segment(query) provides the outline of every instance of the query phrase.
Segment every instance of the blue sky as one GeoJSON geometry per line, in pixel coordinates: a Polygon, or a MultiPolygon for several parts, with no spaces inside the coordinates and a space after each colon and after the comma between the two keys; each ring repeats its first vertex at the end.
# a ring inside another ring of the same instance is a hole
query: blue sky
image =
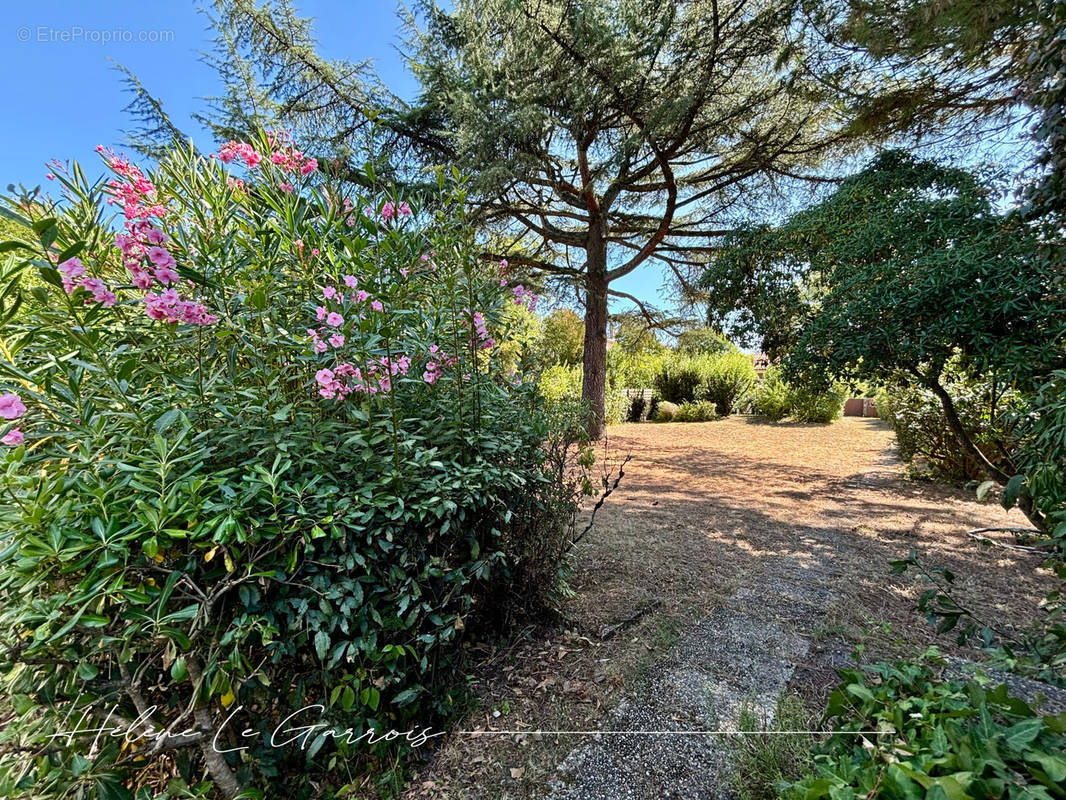
{"type": "MultiPolygon", "coordinates": [[[[0,183],[39,183],[46,171],[42,163],[54,157],[91,161],[95,144],[119,145],[132,121],[121,111],[130,100],[113,62],[119,62],[133,71],[164,106],[178,124],[196,138],[207,137],[190,122],[189,113],[204,106],[203,98],[220,92],[213,70],[200,62],[200,52],[210,49],[212,36],[207,19],[192,2],[135,2],[123,0],[92,4],[70,0],[37,0],[7,6],[0,33],[0,70],[4,76],[2,98],[7,120],[0,133],[0,183]]],[[[316,18],[316,29],[324,54],[331,57],[372,58],[380,75],[393,90],[408,95],[416,86],[396,49],[400,42],[399,22],[392,7],[382,2],[323,2],[319,0],[300,0],[300,13],[316,18]]]]}

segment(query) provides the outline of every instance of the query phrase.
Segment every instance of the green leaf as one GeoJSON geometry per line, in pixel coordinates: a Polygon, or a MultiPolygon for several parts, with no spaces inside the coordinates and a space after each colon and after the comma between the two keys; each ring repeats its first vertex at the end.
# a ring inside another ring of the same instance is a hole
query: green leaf
{"type": "Polygon", "coordinates": [[[20,241],[9,240],[7,241],[0,242],[0,254],[12,251],[18,249],[23,249],[33,253],[34,251],[32,247],[20,241]]]}
{"type": "Polygon", "coordinates": [[[35,703],[32,698],[24,694],[15,694],[11,696],[12,707],[17,715],[21,716],[25,714],[35,707],[35,703]]]}
{"type": "Polygon", "coordinates": [[[1044,728],[1044,723],[1042,719],[1037,718],[1022,721],[1005,730],[1003,734],[1005,743],[1015,751],[1019,751],[1036,739],[1044,728]]]}
{"type": "Polygon", "coordinates": [[[1015,506],[1024,486],[1026,479],[1024,475],[1016,475],[1011,477],[1002,490],[1000,500],[1003,507],[1009,510],[1015,506]]]}
{"type": "Polygon", "coordinates": [[[172,665],[170,671],[172,679],[177,682],[181,682],[185,680],[188,675],[188,671],[184,657],[178,657],[172,665]]]}
{"type": "Polygon", "coordinates": [[[330,643],[330,635],[325,631],[320,630],[315,634],[314,641],[315,650],[320,659],[324,659],[328,651],[330,643]]]}
{"type": "Polygon", "coordinates": [[[1066,757],[1058,754],[1036,750],[1034,749],[1025,753],[1023,757],[1028,761],[1038,763],[1051,780],[1061,784],[1062,782],[1066,781],[1066,757]]]}

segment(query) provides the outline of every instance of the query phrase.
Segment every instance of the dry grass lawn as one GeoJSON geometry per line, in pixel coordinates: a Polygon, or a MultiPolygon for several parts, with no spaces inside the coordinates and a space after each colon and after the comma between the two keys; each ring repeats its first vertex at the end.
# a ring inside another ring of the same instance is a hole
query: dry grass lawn
{"type": "Polygon", "coordinates": [[[610,459],[632,454],[625,480],[597,517],[596,527],[575,551],[576,567],[569,583],[575,594],[564,605],[565,625],[556,630],[517,632],[511,647],[475,649],[477,668],[471,679],[478,706],[432,755],[411,781],[406,798],[536,798],[560,761],[579,741],[575,735],[524,733],[528,731],[593,731],[606,712],[689,624],[741,587],[761,585],[775,556],[788,555],[816,568],[837,598],[817,624],[807,628],[815,642],[811,664],[798,665],[798,688],[815,703],[834,679],[833,671],[818,662],[817,653],[862,644],[870,660],[912,655],[934,641],[946,652],[961,650],[949,640],[937,640],[913,607],[923,585],[913,575],[890,576],[888,562],[913,550],[956,573],[961,595],[1000,624],[1024,624],[1052,581],[1031,556],[975,543],[965,531],[983,526],[1024,525],[1024,519],[993,504],[978,504],[968,490],[905,480],[890,428],[875,419],[847,418],[831,425],[769,424],[751,418],[735,417],[710,423],[630,424],[609,428],[610,459]],[[653,610],[616,635],[601,641],[602,631],[657,603],[653,610]]]}

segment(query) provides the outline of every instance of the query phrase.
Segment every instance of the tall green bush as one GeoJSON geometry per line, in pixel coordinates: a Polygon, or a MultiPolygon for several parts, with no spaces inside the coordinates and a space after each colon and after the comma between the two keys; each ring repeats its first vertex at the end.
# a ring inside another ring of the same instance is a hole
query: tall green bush
{"type": "Polygon", "coordinates": [[[792,397],[790,387],[781,374],[780,368],[775,366],[766,370],[753,393],[753,410],[755,414],[765,417],[773,421],[779,421],[790,415],[792,408],[792,397]]]}
{"type": "Polygon", "coordinates": [[[3,522],[0,526],[0,673],[5,695],[0,795],[37,798],[293,797],[349,796],[340,761],[357,767],[394,765],[398,745],[425,739],[381,735],[431,726],[454,706],[448,680],[463,634],[552,588],[581,487],[559,469],[559,453],[580,446],[554,435],[536,389],[497,372],[492,358],[508,296],[479,264],[462,211],[463,189],[440,177],[435,211],[419,211],[395,195],[353,197],[283,137],[265,136],[253,143],[228,143],[213,160],[175,148],[150,172],[100,148],[113,181],[90,185],[78,165],[55,172],[65,199],[13,198],[5,211],[31,226],[37,243],[11,246],[0,295],[3,522]],[[100,723],[128,730],[128,738],[88,735],[100,723]]]}
{"type": "Polygon", "coordinates": [[[789,394],[789,403],[791,407],[791,416],[799,422],[812,423],[830,423],[842,416],[844,404],[847,398],[847,388],[840,384],[835,384],[824,388],[801,386],[791,386],[789,394]]]}
{"type": "Polygon", "coordinates": [[[701,399],[707,400],[715,404],[719,416],[728,416],[741,407],[742,402],[755,384],[756,376],[752,359],[749,355],[734,351],[722,353],[710,357],[699,394],[701,399]]]}
{"type": "Polygon", "coordinates": [[[710,357],[705,356],[680,354],[675,351],[663,359],[654,378],[655,395],[658,400],[678,404],[694,401],[698,398],[709,370],[710,357]]]}

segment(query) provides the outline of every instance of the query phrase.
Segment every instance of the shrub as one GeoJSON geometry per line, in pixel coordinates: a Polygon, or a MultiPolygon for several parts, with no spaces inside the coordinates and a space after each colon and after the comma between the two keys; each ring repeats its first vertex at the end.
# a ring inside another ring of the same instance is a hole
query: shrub
{"type": "Polygon", "coordinates": [[[0,541],[0,672],[17,718],[6,718],[0,788],[33,798],[236,795],[242,790],[295,798],[348,795],[328,768],[335,760],[362,758],[361,766],[394,764],[398,742],[369,744],[361,735],[429,723],[454,706],[448,683],[465,630],[507,613],[515,592],[497,594],[500,584],[517,586],[523,608],[554,587],[582,481],[558,467],[581,443],[555,435],[536,389],[495,371],[493,353],[504,305],[498,276],[481,271],[462,212],[462,189],[440,178],[435,213],[414,214],[401,197],[350,197],[280,136],[226,146],[215,160],[177,148],[150,173],[105,150],[114,181],[90,186],[77,166],[55,172],[66,199],[17,198],[12,213],[28,213],[37,243],[11,250],[0,300],[4,484],[0,541]],[[55,748],[49,733],[108,712],[145,741],[77,736],[55,748]],[[290,747],[271,746],[271,732],[292,712],[318,703],[322,715],[303,713],[290,747]],[[108,226],[107,199],[125,212],[119,236],[108,226]],[[154,735],[170,726],[199,736],[154,735]],[[235,160],[248,168],[241,179],[227,165],[235,160]]]}
{"type": "Polygon", "coordinates": [[[581,400],[582,371],[580,366],[553,365],[542,372],[538,382],[538,388],[544,399],[550,403],[581,400]]]}
{"type": "MultiPolygon", "coordinates": [[[[979,479],[985,477],[982,467],[960,447],[957,438],[948,427],[940,400],[930,391],[913,385],[891,386],[879,393],[876,400],[879,416],[889,422],[895,431],[901,458],[917,471],[948,480],[979,479]]],[[[1014,401],[1011,394],[987,381],[969,379],[957,370],[951,370],[944,385],[954,399],[960,419],[978,448],[994,463],[1002,458],[1001,446],[1008,445],[1013,437],[1007,415],[1014,401]]]]}
{"type": "Polygon", "coordinates": [[[620,388],[654,388],[656,377],[664,361],[670,354],[665,350],[660,351],[648,350],[629,353],[619,348],[613,347],[608,351],[608,382],[620,388]]]}
{"type": "Polygon", "coordinates": [[[1066,555],[1066,468],[1066,370],[1051,373],[1032,399],[1021,408],[1025,413],[1019,426],[1019,434],[1022,444],[1017,453],[1018,466],[1026,473],[1027,490],[1032,497],[1035,507],[1045,515],[1048,528],[1058,541],[1059,552],[1066,555]]]}
{"type": "Polygon", "coordinates": [[[681,422],[699,422],[712,421],[718,418],[716,403],[709,401],[698,401],[690,403],[684,403],[679,406],[677,411],[674,416],[674,421],[681,422]]]}
{"type": "Polygon", "coordinates": [[[661,401],[677,404],[688,402],[698,399],[709,369],[709,358],[704,356],[688,356],[674,352],[663,359],[654,378],[655,396],[661,401]]]}
{"type": "Polygon", "coordinates": [[[716,407],[719,416],[728,416],[741,405],[743,400],[756,381],[756,375],[751,357],[740,352],[727,352],[710,357],[703,379],[699,397],[713,403],[716,407]]]}
{"type": "Polygon", "coordinates": [[[842,670],[843,683],[831,694],[825,713],[835,732],[815,752],[815,771],[785,791],[785,797],[807,800],[849,797],[1015,797],[1066,798],[1066,727],[1062,716],[1040,716],[1028,704],[1010,694],[1005,685],[988,688],[975,681],[964,681],[948,676],[944,668],[922,664],[877,664],[864,671],[842,670]],[[884,731],[858,735],[857,731],[884,731]]]}
{"type": "Polygon", "coordinates": [[[770,367],[763,375],[754,392],[753,407],[754,413],[768,418],[773,421],[779,421],[790,415],[792,408],[791,388],[781,375],[778,367],[770,367]]]}
{"type": "Polygon", "coordinates": [[[675,420],[679,412],[679,405],[666,401],[662,401],[657,404],[655,415],[655,421],[662,422],[670,422],[675,420]]]}
{"type": "Polygon", "coordinates": [[[847,394],[846,389],[842,386],[836,385],[828,389],[820,390],[804,387],[791,387],[789,395],[789,402],[792,408],[792,417],[798,421],[809,423],[829,423],[841,417],[847,394]]]}
{"type": "MultiPolygon", "coordinates": [[[[564,404],[580,401],[582,393],[582,368],[578,366],[569,367],[561,365],[556,365],[544,370],[538,382],[539,391],[549,405],[564,404]]],[[[630,410],[630,402],[619,387],[609,382],[605,389],[605,419],[607,424],[618,424],[626,421],[630,410]]]]}

